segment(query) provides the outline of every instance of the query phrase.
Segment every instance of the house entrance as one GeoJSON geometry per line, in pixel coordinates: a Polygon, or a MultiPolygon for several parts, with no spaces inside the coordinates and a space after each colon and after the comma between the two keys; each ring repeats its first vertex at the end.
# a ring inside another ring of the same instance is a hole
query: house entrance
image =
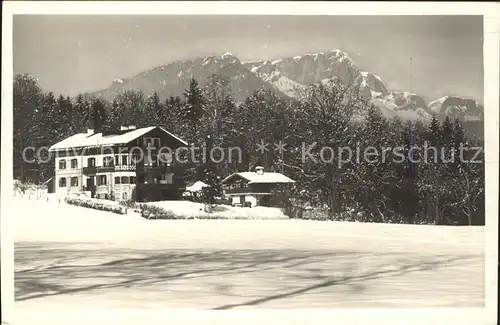
{"type": "Polygon", "coordinates": [[[87,177],[86,184],[86,190],[91,192],[91,197],[94,198],[95,196],[95,178],[96,177],[92,176],[88,178],[87,177]]]}

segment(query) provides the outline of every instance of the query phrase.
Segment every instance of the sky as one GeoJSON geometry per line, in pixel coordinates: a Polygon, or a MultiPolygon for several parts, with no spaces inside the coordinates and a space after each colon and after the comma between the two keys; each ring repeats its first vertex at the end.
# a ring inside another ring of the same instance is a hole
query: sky
{"type": "Polygon", "coordinates": [[[447,95],[456,95],[483,100],[483,24],[481,16],[219,16],[199,15],[195,16],[161,15],[108,16],[78,15],[31,15],[14,17],[13,38],[14,73],[29,73],[38,78],[44,90],[71,96],[81,92],[99,90],[108,87],[114,78],[127,78],[154,67],[174,61],[230,52],[242,61],[258,59],[273,59],[335,49],[346,51],[360,69],[378,74],[390,89],[410,91],[420,94],[428,101],[447,95]],[[410,79],[410,57],[412,59],[410,79]]]}

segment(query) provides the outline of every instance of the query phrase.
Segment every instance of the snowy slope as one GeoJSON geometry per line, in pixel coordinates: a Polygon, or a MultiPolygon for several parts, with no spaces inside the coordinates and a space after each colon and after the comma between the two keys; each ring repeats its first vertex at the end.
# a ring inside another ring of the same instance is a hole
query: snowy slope
{"type": "Polygon", "coordinates": [[[291,97],[295,96],[298,90],[306,88],[306,86],[300,83],[293,80],[281,72],[276,65],[281,60],[273,61],[265,60],[267,61],[260,61],[244,62],[243,65],[247,68],[253,73],[264,81],[269,83],[273,85],[282,92],[286,94],[291,97]]]}
{"type": "Polygon", "coordinates": [[[430,120],[431,116],[428,112],[427,105],[422,97],[416,94],[407,92],[390,92],[385,96],[376,93],[372,93],[372,103],[383,111],[389,115],[396,116],[406,119],[415,120],[417,119],[426,121],[430,120]]]}
{"type": "Polygon", "coordinates": [[[260,61],[243,62],[243,65],[257,75],[268,75],[274,71],[278,71],[282,75],[302,85],[306,86],[320,82],[323,79],[337,77],[347,83],[353,82],[359,73],[354,63],[345,52],[334,50],[329,52],[307,53],[303,55],[299,56],[285,58],[273,61],[266,60],[260,61]]]}
{"type": "Polygon", "coordinates": [[[371,72],[361,72],[362,78],[363,76],[362,85],[364,87],[368,87],[369,89],[382,95],[387,95],[389,92],[386,85],[385,84],[382,80],[381,77],[371,72]]]}

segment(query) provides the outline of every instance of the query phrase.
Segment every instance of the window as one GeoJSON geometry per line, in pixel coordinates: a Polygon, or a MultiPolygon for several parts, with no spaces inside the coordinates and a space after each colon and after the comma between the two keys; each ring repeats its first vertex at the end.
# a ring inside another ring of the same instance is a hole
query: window
{"type": "Polygon", "coordinates": [[[109,167],[113,166],[113,157],[111,156],[107,156],[103,158],[103,166],[105,167],[109,167]]]}
{"type": "Polygon", "coordinates": [[[156,167],[158,167],[159,166],[158,161],[158,157],[156,156],[152,156],[151,159],[151,166],[156,167]]]}
{"type": "Polygon", "coordinates": [[[160,138],[155,138],[145,137],[144,140],[144,146],[146,147],[159,148],[160,146],[160,138]]]}
{"type": "Polygon", "coordinates": [[[141,158],[139,155],[133,155],[135,156],[131,156],[131,164],[134,165],[138,164],[140,162],[141,158]]]}
{"type": "Polygon", "coordinates": [[[59,169],[66,169],[66,160],[60,160],[59,163],[59,169]]]}
{"type": "Polygon", "coordinates": [[[161,179],[161,183],[166,184],[172,184],[173,182],[173,174],[171,173],[164,173],[166,174],[162,174],[161,179]]]}
{"type": "Polygon", "coordinates": [[[121,183],[124,184],[129,184],[129,177],[125,176],[122,176],[121,179],[121,183]]]}
{"type": "Polygon", "coordinates": [[[96,163],[96,159],[94,158],[88,158],[88,167],[95,167],[96,163]]]}
{"type": "Polygon", "coordinates": [[[130,178],[130,184],[135,184],[136,182],[136,177],[132,176],[130,178]]]}
{"type": "Polygon", "coordinates": [[[121,184],[120,180],[120,176],[119,178],[118,176],[113,179],[115,179],[114,183],[115,181],[115,184],[121,184]]]}
{"type": "Polygon", "coordinates": [[[127,155],[123,155],[122,158],[122,165],[124,165],[124,166],[128,165],[128,157],[127,155]]]}
{"type": "Polygon", "coordinates": [[[146,154],[144,157],[144,165],[147,166],[151,166],[153,161],[152,157],[150,155],[146,154]]]}
{"type": "Polygon", "coordinates": [[[59,179],[59,187],[66,187],[66,179],[67,178],[63,177],[59,179]]]}
{"type": "Polygon", "coordinates": [[[74,169],[78,168],[78,163],[77,159],[71,159],[71,168],[74,169]]]}
{"type": "Polygon", "coordinates": [[[70,182],[71,182],[71,186],[73,187],[78,186],[78,177],[71,177],[70,182]]]}
{"type": "Polygon", "coordinates": [[[115,164],[116,166],[120,165],[120,163],[119,156],[117,155],[115,155],[115,164]]]}
{"type": "Polygon", "coordinates": [[[158,161],[160,166],[169,166],[173,159],[173,153],[160,153],[158,156],[158,161]]]}
{"type": "Polygon", "coordinates": [[[106,175],[99,175],[98,178],[98,185],[106,185],[107,183],[107,179],[106,175]]]}

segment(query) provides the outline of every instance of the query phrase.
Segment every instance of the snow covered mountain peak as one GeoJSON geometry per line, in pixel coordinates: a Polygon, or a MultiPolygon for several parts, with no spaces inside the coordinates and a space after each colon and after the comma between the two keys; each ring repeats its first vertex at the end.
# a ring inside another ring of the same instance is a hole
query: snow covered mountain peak
{"type": "Polygon", "coordinates": [[[389,92],[387,87],[385,83],[382,81],[381,77],[371,72],[368,72],[364,71],[360,73],[362,78],[361,81],[361,87],[370,89],[373,92],[378,93],[381,95],[388,95],[389,92]]]}
{"type": "Polygon", "coordinates": [[[228,52],[227,52],[222,55],[219,57],[223,60],[225,60],[238,61],[239,63],[238,57],[237,59],[232,53],[228,52]]]}
{"type": "Polygon", "coordinates": [[[357,69],[353,61],[345,53],[338,50],[327,52],[306,53],[302,55],[298,56],[282,58],[272,61],[268,60],[260,60],[243,62],[244,66],[258,76],[262,78],[269,79],[272,74],[274,79],[279,79],[279,77],[286,78],[293,82],[306,86],[318,83],[325,79],[338,77],[345,82],[352,82],[357,77],[358,73],[357,69]]]}
{"type": "Polygon", "coordinates": [[[435,115],[440,116],[453,116],[458,117],[465,120],[470,120],[483,119],[484,115],[484,106],[478,101],[474,99],[461,97],[457,96],[444,96],[429,103],[428,107],[430,112],[435,115]]]}
{"type": "Polygon", "coordinates": [[[389,116],[399,116],[406,119],[429,119],[432,115],[483,118],[483,106],[477,101],[456,96],[446,96],[427,104],[423,97],[410,92],[390,90],[381,76],[369,71],[361,71],[347,53],[338,49],[323,51],[311,52],[300,55],[280,58],[246,61],[242,62],[230,52],[221,54],[169,63],[141,73],[129,79],[114,79],[110,87],[96,94],[112,100],[116,95],[126,90],[142,90],[146,95],[155,91],[163,98],[173,95],[181,96],[191,78],[196,78],[202,88],[213,74],[221,74],[229,80],[235,101],[243,101],[253,91],[259,89],[268,89],[281,96],[295,97],[300,89],[336,78],[340,79],[345,83],[357,86],[363,98],[379,108],[389,116]]]}

